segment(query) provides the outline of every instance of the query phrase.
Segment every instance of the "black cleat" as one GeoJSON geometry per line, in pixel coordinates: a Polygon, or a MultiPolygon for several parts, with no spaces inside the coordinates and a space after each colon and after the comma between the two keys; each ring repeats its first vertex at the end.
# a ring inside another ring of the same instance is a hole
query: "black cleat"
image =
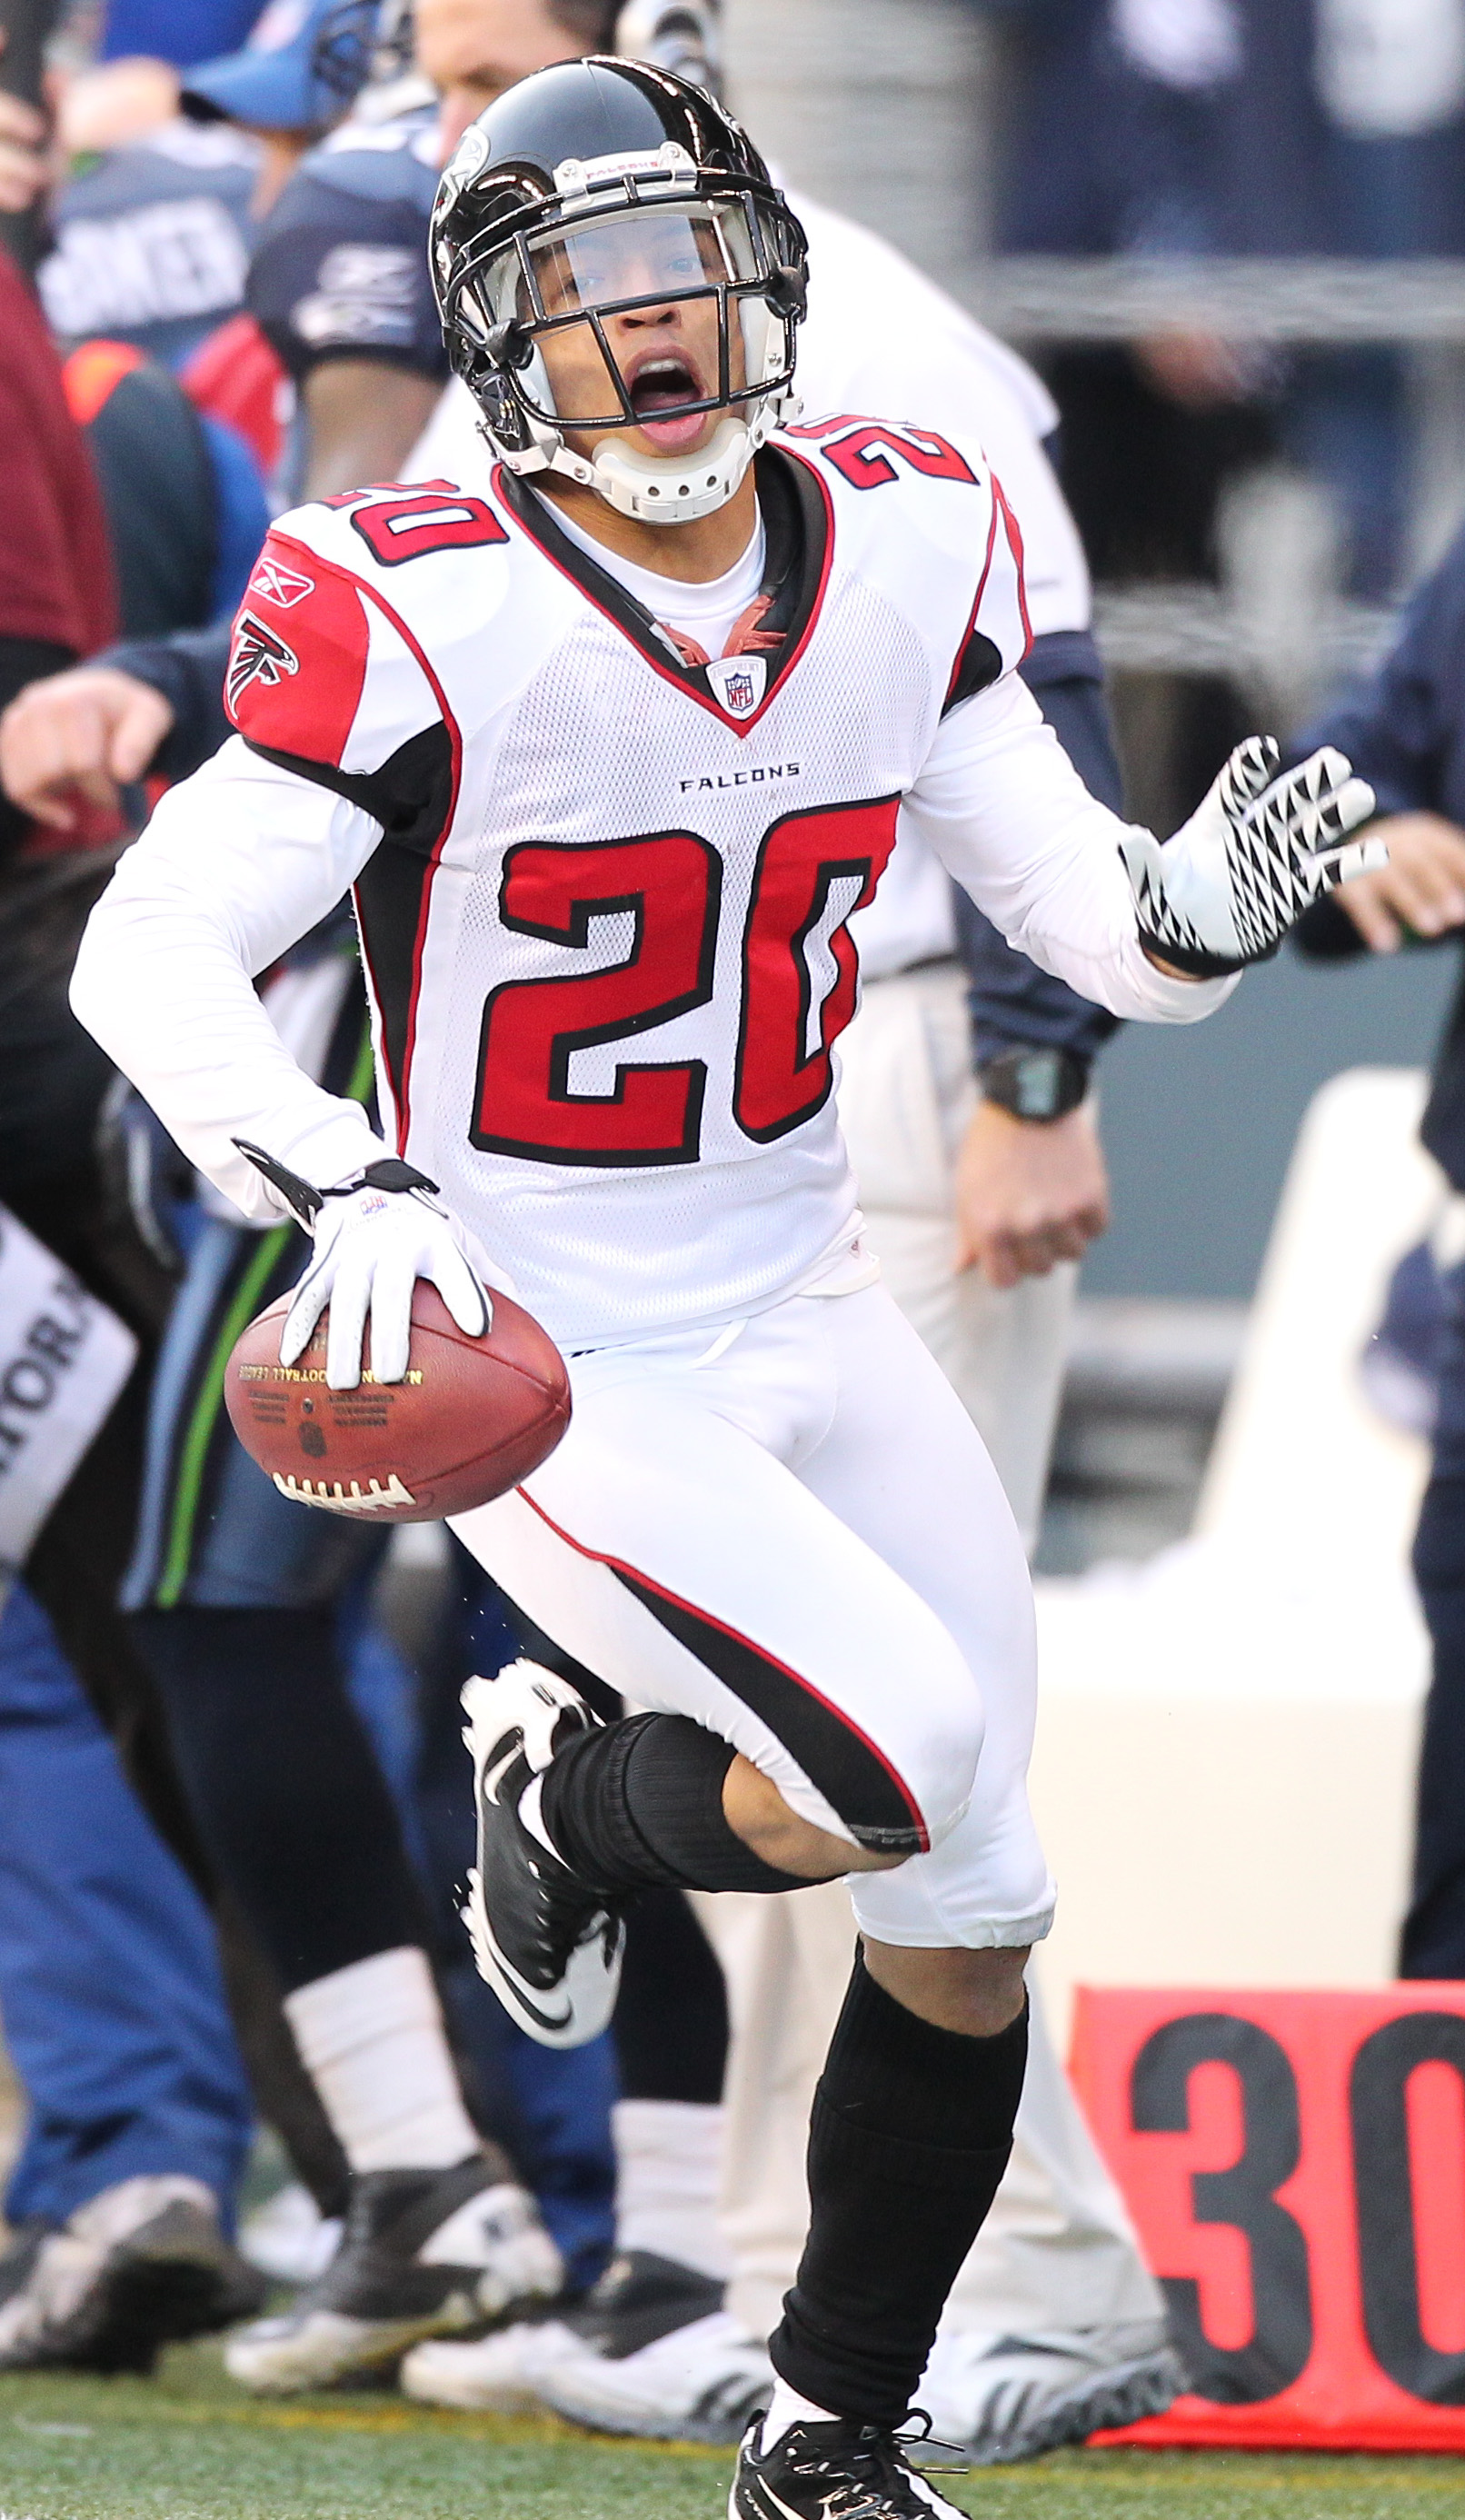
{"type": "Polygon", "coordinates": [[[618,1907],[585,1883],[528,1828],[520,1810],[526,1795],[560,1748],[576,1733],[599,1727],[599,1720],[570,1686],[529,1661],[519,1661],[495,1679],[471,1678],[463,1691],[466,1742],[474,1761],[480,1855],[463,1911],[480,1973],[526,2033],[544,2046],[568,2049],[592,2040],[610,2022],[618,1987],[624,1937],[618,1907]]]}
{"type": "Polygon", "coordinates": [[[728,2503],[729,2520],[966,2520],[906,2454],[917,2444],[885,2427],[840,2419],[793,2424],[765,2453],[761,2446],[765,2416],[755,2416],[741,2445],[728,2503]]]}
{"type": "Polygon", "coordinates": [[[564,2280],[559,2253],[540,2222],[533,2198],[477,2154],[450,2169],[384,2171],[355,2176],[340,2247],[324,2274],[298,2296],[290,2310],[238,2330],[225,2347],[225,2365],[231,2376],[255,2394],[286,2394],[391,2372],[403,2353],[425,2339],[465,2333],[517,2304],[556,2295],[564,2280]]]}
{"type": "Polygon", "coordinates": [[[258,2310],[265,2295],[264,2281],[237,2253],[219,2228],[215,2199],[204,2183],[188,2176],[141,2175],[107,2188],[75,2211],[61,2228],[27,2226],[0,2263],[0,2369],[65,2368],[149,2373],[164,2344],[215,2331],[258,2310]]]}

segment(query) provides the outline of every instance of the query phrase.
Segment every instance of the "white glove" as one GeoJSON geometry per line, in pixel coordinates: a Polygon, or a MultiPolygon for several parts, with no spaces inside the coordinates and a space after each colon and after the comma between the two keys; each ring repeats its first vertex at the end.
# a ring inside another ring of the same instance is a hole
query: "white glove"
{"type": "Polygon", "coordinates": [[[399,1158],[385,1157],[339,1186],[319,1191],[251,1145],[235,1141],[285,1198],[315,1239],[314,1253],[297,1287],[281,1333],[280,1363],[292,1366],[304,1351],[328,1303],[326,1381],[334,1389],[353,1389],[361,1380],[363,1335],[370,1316],[372,1375],[382,1384],[402,1381],[408,1368],[413,1291],[419,1277],[434,1282],[457,1325],[468,1335],[482,1336],[492,1325],[491,1301],[467,1254],[465,1232],[435,1199],[435,1185],[399,1158]]]}
{"type": "Polygon", "coordinates": [[[1269,957],[1313,898],[1325,889],[1387,862],[1387,847],[1379,840],[1346,843],[1346,835],[1377,810],[1373,791],[1339,751],[1325,746],[1295,769],[1278,777],[1279,746],[1270,738],[1251,737],[1235,749],[1195,814],[1166,844],[1134,828],[1120,846],[1134,890],[1142,943],[1167,963],[1197,976],[1215,976],[1269,957]]]}

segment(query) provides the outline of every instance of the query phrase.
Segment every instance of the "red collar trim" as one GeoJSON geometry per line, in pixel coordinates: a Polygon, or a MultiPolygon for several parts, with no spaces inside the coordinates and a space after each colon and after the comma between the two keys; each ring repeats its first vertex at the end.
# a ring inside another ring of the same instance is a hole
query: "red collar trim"
{"type": "Polygon", "coordinates": [[[742,740],[748,736],[759,723],[802,658],[821,615],[833,566],[835,518],[832,496],[816,466],[789,447],[776,450],[816,483],[825,513],[824,550],[819,581],[806,620],[796,644],[777,662],[761,703],[748,718],[733,718],[708,689],[700,688],[689,669],[679,668],[666,653],[659,652],[598,595],[573,565],[549,547],[505,493],[503,464],[496,465],[492,483],[503,512],[549,563],[632,645],[650,668],[742,740]]]}

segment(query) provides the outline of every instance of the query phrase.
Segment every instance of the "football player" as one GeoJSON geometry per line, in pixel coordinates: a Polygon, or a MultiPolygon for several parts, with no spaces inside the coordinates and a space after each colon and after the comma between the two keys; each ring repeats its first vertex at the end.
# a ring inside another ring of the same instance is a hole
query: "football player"
{"type": "MultiPolygon", "coordinates": [[[[904,830],[875,900],[855,916],[863,1003],[841,1046],[840,1115],[884,1281],[973,1412],[1029,1546],[1036,1538],[1080,1252],[1107,1218],[1107,1188],[1087,1079],[1115,1019],[1007,947],[948,879],[914,831],[904,830]]],[[[628,2092],[617,2114],[621,2185],[617,2260],[590,2301],[565,2318],[415,2349],[402,2368],[408,2393],[436,2403],[503,2408],[535,2390],[562,2412],[601,2429],[737,2438],[743,2412],[772,2384],[762,2343],[802,2243],[802,2126],[845,1974],[833,1957],[849,1936],[848,1903],[834,1885],[796,1901],[725,1902],[710,1924],[727,1974],[733,2039],[726,2066],[689,2080],[687,2040],[667,2027],[644,2041],[617,2016],[628,2092]],[[727,2232],[715,2225],[719,2125],[727,2232]]],[[[954,2298],[921,2393],[942,2434],[984,2459],[1015,2459],[1161,2409],[1182,2385],[1159,2292],[1064,2077],[1035,2001],[1012,2173],[954,2298]]],[[[789,194],[810,243],[810,308],[800,337],[800,386],[811,410],[919,413],[943,431],[979,435],[1021,523],[1032,642],[1022,676],[1093,792],[1118,807],[1122,787],[1108,733],[1082,551],[1042,447],[1058,417],[1037,377],[878,237],[802,197],[789,194]]],[[[493,464],[473,395],[456,380],[404,469],[486,491],[493,464]]],[[[666,25],[701,36],[698,84],[715,87],[717,15],[701,1],[623,14],[619,50],[666,25]]],[[[676,1986],[678,2033],[698,2000],[696,1975],[676,1986]]],[[[632,1923],[631,1966],[650,1926],[643,1907],[632,1923]]],[[[448,14],[430,0],[426,35],[448,14]]]]}
{"type": "Polygon", "coordinates": [[[1052,1905],[1024,1789],[1033,1686],[1030,1599],[1020,1538],[970,1418],[874,1278],[833,1112],[834,1046],[857,994],[849,916],[873,891],[906,816],[1013,941],[1121,1014],[1187,1021],[1210,1012],[1322,886],[1356,869],[1371,793],[1332,752],[1278,778],[1274,746],[1251,741],[1167,847],[1089,797],[1014,673],[1027,642],[1019,535],[982,456],[925,429],[833,416],[797,433],[792,376],[805,283],[802,232],[736,123],[671,74],[599,60],[537,73],[472,124],[441,180],[433,261],[450,350],[502,452],[493,496],[372,487],[288,518],[271,539],[272,588],[240,614],[228,686],[239,740],[165,799],[94,914],[72,982],[77,1011],[216,1185],[253,1212],[295,1212],[316,1243],[281,1343],[293,1363],[328,1305],[330,1383],[404,1372],[414,1279],[431,1278],[465,1331],[481,1331],[510,1278],[569,1356],[576,1416],[560,1449],[522,1490],[457,1519],[464,1543],[559,1647],[647,1711],[606,1726],[565,1681],[525,1661],[466,1692],[481,1831],[467,1915],[481,1966],[515,2018],[546,2044],[575,2044],[610,2018],[625,1903],[645,1884],[770,1891],[847,1873],[863,1941],[814,2106],[808,2244],[771,2349],[779,2385],[740,2451],[734,2510],[823,2513],[836,2496],[912,2517],[949,2509],[898,2438],[943,2304],[1007,2161],[1027,2042],[1022,1964],[1052,1905]],[[354,884],[390,1142],[295,1067],[251,980],[354,884]]]}

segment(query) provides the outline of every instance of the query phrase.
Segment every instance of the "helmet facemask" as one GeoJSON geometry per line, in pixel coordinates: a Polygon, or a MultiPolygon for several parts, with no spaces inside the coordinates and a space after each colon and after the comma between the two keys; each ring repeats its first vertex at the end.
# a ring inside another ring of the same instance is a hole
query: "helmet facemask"
{"type": "Polygon", "coordinates": [[[552,470],[593,488],[618,510],[650,522],[677,523],[713,511],[732,497],[769,429],[799,414],[793,384],[796,331],[803,303],[801,229],[773,188],[700,169],[685,152],[670,144],[656,154],[560,164],[550,198],[488,231],[456,260],[441,293],[444,321],[455,363],[483,406],[486,430],[513,471],[552,470]],[[724,415],[709,434],[708,418],[724,415]]]}

